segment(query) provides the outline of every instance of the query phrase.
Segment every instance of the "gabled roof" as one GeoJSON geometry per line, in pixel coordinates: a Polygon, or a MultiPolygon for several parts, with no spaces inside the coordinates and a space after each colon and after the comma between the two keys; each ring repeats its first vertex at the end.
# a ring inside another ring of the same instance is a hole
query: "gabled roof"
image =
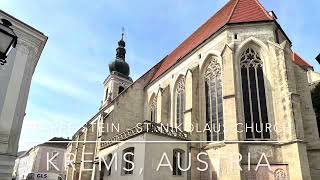
{"type": "Polygon", "coordinates": [[[223,27],[228,24],[240,23],[259,22],[272,21],[274,20],[263,7],[258,0],[231,0],[206,22],[190,36],[184,41],[172,52],[166,57],[155,74],[151,80],[152,81],[156,79],[181,59],[188,55],[191,51],[197,47],[219,30],[223,27]]]}
{"type": "Polygon", "coordinates": [[[313,68],[313,67],[304,60],[296,53],[294,51],[292,58],[293,62],[300,66],[300,67],[304,69],[313,68]]]}

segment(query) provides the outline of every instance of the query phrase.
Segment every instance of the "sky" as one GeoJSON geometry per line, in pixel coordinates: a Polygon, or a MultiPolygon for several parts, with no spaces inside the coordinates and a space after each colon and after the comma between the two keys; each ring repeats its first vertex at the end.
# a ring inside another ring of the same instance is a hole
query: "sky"
{"type": "MultiPolygon", "coordinates": [[[[194,0],[120,0],[79,0],[75,1],[63,0],[0,0],[0,9],[10,14],[44,33],[49,38],[35,71],[33,77],[20,139],[19,150],[26,150],[53,137],[70,137],[97,112],[101,104],[103,93],[103,82],[109,73],[108,64],[113,61],[118,40],[121,36],[121,28],[125,27],[125,37],[127,53],[126,59],[130,66],[131,77],[135,80],[169,53],[226,3],[229,0],[202,0],[201,2],[194,0]]],[[[320,72],[320,65],[314,60],[320,49],[319,45],[320,12],[317,8],[320,4],[318,0],[303,1],[299,0],[259,0],[268,11],[273,10],[278,17],[278,21],[290,39],[293,43],[293,49],[297,52],[314,67],[316,71],[320,72]]]]}

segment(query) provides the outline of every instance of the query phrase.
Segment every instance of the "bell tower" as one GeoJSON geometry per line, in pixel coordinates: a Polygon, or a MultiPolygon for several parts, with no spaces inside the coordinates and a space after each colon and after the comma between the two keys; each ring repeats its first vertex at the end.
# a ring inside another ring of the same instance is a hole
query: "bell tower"
{"type": "Polygon", "coordinates": [[[108,104],[123,91],[129,86],[131,85],[133,81],[132,80],[130,76],[129,77],[130,71],[129,65],[125,60],[126,51],[125,47],[124,34],[122,31],[122,36],[119,42],[118,41],[118,46],[116,50],[116,57],[113,62],[109,64],[109,68],[110,74],[106,79],[104,82],[104,93],[102,102],[102,106],[108,104]]]}

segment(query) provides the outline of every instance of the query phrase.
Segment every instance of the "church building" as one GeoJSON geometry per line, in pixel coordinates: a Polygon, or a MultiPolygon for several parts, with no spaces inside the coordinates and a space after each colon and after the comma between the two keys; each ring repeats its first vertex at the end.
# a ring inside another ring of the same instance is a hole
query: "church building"
{"type": "Polygon", "coordinates": [[[277,17],[273,11],[267,11],[258,0],[229,0],[226,4],[174,50],[134,82],[131,78],[129,65],[126,61],[126,45],[123,35],[116,50],[116,57],[109,66],[110,75],[105,79],[102,104],[97,113],[75,133],[68,147],[68,160],[66,174],[67,180],[215,180],[320,180],[320,143],[318,126],[311,98],[311,84],[320,83],[320,74],[314,71],[312,66],[291,49],[292,43],[277,21],[277,17]]]}

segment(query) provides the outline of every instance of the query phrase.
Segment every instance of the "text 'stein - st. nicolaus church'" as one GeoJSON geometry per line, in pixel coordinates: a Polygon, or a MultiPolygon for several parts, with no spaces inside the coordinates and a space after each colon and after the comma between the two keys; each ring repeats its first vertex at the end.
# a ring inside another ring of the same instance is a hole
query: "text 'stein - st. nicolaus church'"
{"type": "Polygon", "coordinates": [[[130,77],[129,65],[125,61],[126,48],[123,36],[119,42],[115,59],[109,66],[110,74],[104,82],[104,94],[102,105],[97,114],[75,133],[68,149],[73,155],[66,171],[67,180],[214,180],[219,179],[230,180],[316,180],[320,179],[320,143],[318,126],[312,104],[310,92],[311,87],[320,80],[320,74],[313,71],[313,67],[291,50],[292,43],[278,23],[276,15],[265,10],[258,0],[230,0],[227,4],[184,41],[173,51],[134,82],[130,77]]]}

